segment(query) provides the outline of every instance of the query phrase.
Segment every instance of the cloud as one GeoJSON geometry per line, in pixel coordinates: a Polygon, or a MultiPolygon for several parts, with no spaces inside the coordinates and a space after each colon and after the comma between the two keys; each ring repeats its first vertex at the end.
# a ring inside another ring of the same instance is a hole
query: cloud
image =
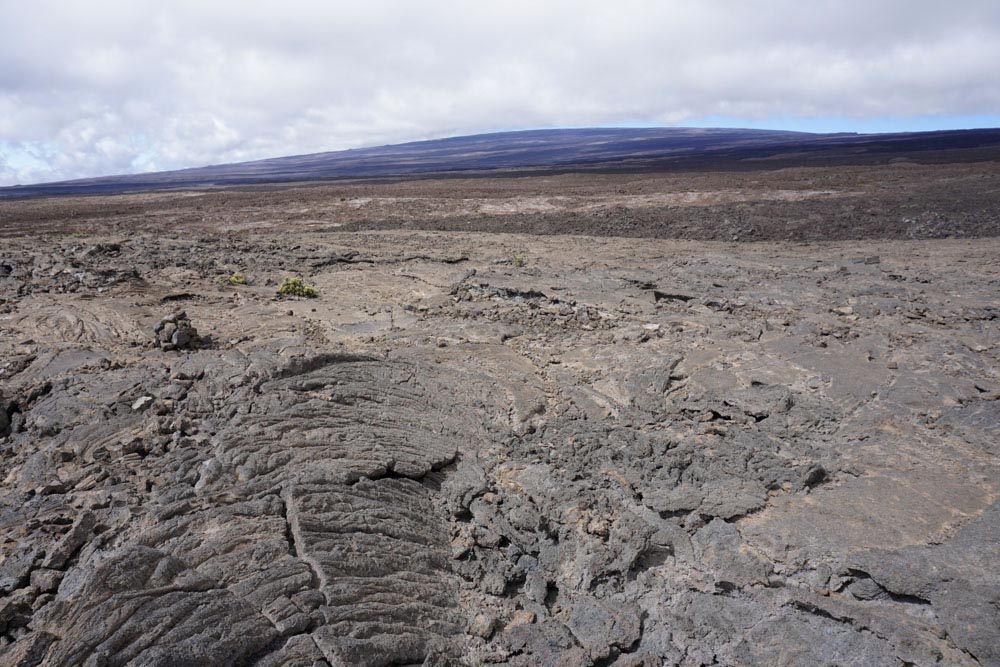
{"type": "Polygon", "coordinates": [[[954,1],[764,0],[752,3],[701,0],[531,1],[475,3],[456,0],[280,1],[101,0],[0,2],[0,184],[184,167],[509,128],[650,123],[682,124],[687,120],[709,117],[760,119],[821,116],[859,118],[1000,113],[1000,4],[992,0],[954,1]]]}

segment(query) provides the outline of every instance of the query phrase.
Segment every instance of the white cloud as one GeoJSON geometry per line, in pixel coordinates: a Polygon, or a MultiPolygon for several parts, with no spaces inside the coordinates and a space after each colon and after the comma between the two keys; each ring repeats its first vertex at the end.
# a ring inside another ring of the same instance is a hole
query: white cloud
{"type": "Polygon", "coordinates": [[[727,2],[722,0],[514,1],[488,4],[455,0],[282,1],[94,0],[77,2],[0,0],[0,156],[0,184],[180,167],[343,148],[505,128],[684,120],[715,115],[753,119],[822,115],[855,117],[999,113],[1000,109],[1000,4],[992,0],[792,1],[727,2]]]}

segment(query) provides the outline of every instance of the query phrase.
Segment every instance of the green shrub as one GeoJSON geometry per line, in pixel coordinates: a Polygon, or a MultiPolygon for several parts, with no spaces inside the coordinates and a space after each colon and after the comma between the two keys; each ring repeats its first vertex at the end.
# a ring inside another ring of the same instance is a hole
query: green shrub
{"type": "Polygon", "coordinates": [[[315,298],[319,296],[318,292],[314,286],[305,284],[301,277],[287,277],[282,279],[278,289],[278,295],[305,297],[308,298],[315,298]]]}
{"type": "Polygon", "coordinates": [[[230,287],[243,286],[247,284],[245,277],[239,272],[235,272],[227,276],[225,275],[218,276],[215,281],[216,285],[221,289],[226,289],[230,287]]]}
{"type": "Polygon", "coordinates": [[[512,263],[514,267],[519,268],[526,266],[527,262],[527,256],[523,253],[515,253],[512,258],[512,263]]]}

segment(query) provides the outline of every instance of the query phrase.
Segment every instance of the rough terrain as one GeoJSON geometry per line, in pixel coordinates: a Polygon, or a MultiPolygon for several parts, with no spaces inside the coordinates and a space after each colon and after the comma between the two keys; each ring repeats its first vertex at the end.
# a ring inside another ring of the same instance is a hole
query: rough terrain
{"type": "MultiPolygon", "coordinates": [[[[898,225],[842,227],[861,241],[740,243],[630,238],[501,234],[510,219],[477,209],[457,216],[493,232],[365,230],[390,223],[340,221],[331,213],[361,195],[326,186],[296,190],[180,193],[4,202],[0,284],[0,665],[101,666],[585,665],[627,667],[727,665],[1000,666],[1000,238],[906,240],[908,236],[947,236],[947,226],[921,227],[880,198],[866,204],[898,225]],[[316,299],[280,297],[276,287],[285,276],[301,276],[320,293],[316,299]],[[176,214],[201,198],[205,220],[176,214]]],[[[913,193],[982,186],[980,199],[940,200],[995,222],[996,165],[958,165],[907,177],[913,193]]],[[[599,190],[618,176],[589,176],[571,207],[590,197],[631,212],[642,187],[669,194],[667,176],[599,190]]],[[[759,174],[770,191],[812,191],[753,205],[780,212],[831,198],[794,175],[759,174]]],[[[741,203],[731,195],[684,209],[696,227],[734,235],[722,209],[741,203]]],[[[874,186],[869,172],[824,173],[840,187],[889,188],[892,171],[874,186]]],[[[382,196],[444,184],[385,184],[382,196]]],[[[707,174],[692,200],[721,188],[707,174]]],[[[501,205],[524,206],[524,201],[493,192],[501,205]]],[[[515,180],[475,184],[504,191],[515,180]]],[[[760,209],[748,224],[769,230],[760,209]]],[[[682,206],[656,202],[681,220],[682,206]]],[[[479,196],[452,188],[452,199],[479,196]]]]}
{"type": "Polygon", "coordinates": [[[921,164],[901,157],[886,164],[838,166],[803,164],[776,169],[761,165],[722,163],[713,170],[640,173],[547,173],[529,176],[512,173],[474,177],[331,181],[225,189],[210,187],[97,196],[93,195],[0,200],[0,237],[147,231],[169,234],[287,231],[442,230],[464,232],[499,232],[731,241],[818,241],[871,239],[975,238],[1000,236],[1000,160],[949,164],[921,164]]]}

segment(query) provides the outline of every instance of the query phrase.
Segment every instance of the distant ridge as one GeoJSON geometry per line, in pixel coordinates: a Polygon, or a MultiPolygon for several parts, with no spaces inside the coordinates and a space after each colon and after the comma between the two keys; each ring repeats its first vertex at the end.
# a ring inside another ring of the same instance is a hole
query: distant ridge
{"type": "Polygon", "coordinates": [[[743,169],[792,165],[842,163],[879,163],[901,158],[922,161],[1000,160],[1000,128],[888,134],[820,134],[766,130],[695,128],[591,128],[538,130],[492,133],[211,166],[145,174],[113,176],[43,184],[0,188],[0,198],[66,194],[110,193],[137,190],[263,184],[362,178],[550,170],[647,171],[675,169],[743,169]]]}

